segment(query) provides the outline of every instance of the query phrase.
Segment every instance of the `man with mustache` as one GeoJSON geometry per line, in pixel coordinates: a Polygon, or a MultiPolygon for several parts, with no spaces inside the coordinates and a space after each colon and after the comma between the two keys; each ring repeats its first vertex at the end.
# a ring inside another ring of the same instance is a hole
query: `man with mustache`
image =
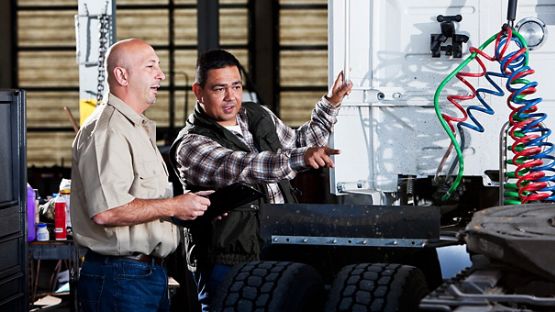
{"type": "Polygon", "coordinates": [[[227,217],[205,223],[195,223],[187,229],[186,242],[188,267],[193,273],[198,289],[198,297],[204,312],[209,310],[211,297],[231,267],[237,263],[259,259],[261,248],[258,213],[262,203],[296,203],[289,181],[300,171],[312,168],[333,167],[332,156],[340,152],[325,146],[333,126],[343,97],[351,91],[352,84],[343,80],[343,73],[339,75],[328,95],[321,98],[314,109],[311,120],[295,130],[287,126],[268,109],[255,103],[242,101],[243,89],[238,60],[231,54],[223,50],[214,50],[202,54],[197,61],[196,80],[192,88],[197,100],[194,113],[190,116],[185,127],[172,146],[172,156],[176,158],[178,172],[184,188],[194,191],[218,189],[235,182],[244,182],[263,192],[266,197],[232,210],[227,217]]]}

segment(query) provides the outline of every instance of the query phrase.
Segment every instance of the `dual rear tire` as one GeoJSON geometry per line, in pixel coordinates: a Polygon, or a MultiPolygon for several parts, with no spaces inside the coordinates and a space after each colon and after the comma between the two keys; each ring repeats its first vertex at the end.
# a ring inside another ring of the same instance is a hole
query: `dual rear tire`
{"type": "Polygon", "coordinates": [[[426,281],[422,271],[415,267],[405,265],[376,263],[378,264],[363,263],[345,266],[341,270],[335,279],[329,294],[325,311],[386,311],[390,312],[397,311],[402,312],[417,311],[420,300],[428,293],[426,281]]]}
{"type": "Polygon", "coordinates": [[[304,264],[291,262],[257,261],[242,264],[235,266],[220,287],[211,307],[215,311],[266,311],[270,312],[287,311],[394,311],[416,311],[420,301],[428,292],[424,275],[418,268],[399,264],[365,263],[349,265],[342,268],[335,279],[325,302],[325,293],[323,280],[318,272],[311,266],[304,264]]]}
{"type": "Polygon", "coordinates": [[[325,293],[323,281],[318,272],[309,265],[291,262],[258,261],[241,264],[234,267],[226,279],[219,288],[212,306],[213,311],[266,311],[270,312],[287,311],[322,311],[325,293]]]}

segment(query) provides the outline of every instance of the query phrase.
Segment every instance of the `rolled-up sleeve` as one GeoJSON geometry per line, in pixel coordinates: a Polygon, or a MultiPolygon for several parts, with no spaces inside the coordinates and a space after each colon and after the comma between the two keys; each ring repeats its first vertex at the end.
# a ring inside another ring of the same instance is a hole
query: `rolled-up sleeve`
{"type": "Polygon", "coordinates": [[[177,161],[180,166],[179,171],[182,178],[195,185],[210,187],[221,187],[239,181],[250,183],[258,183],[262,181],[268,183],[277,182],[284,179],[293,179],[297,173],[289,165],[290,151],[284,150],[275,152],[264,151],[259,153],[255,152],[234,151],[223,147],[214,141],[202,135],[190,134],[185,136],[177,150],[177,161]]]}

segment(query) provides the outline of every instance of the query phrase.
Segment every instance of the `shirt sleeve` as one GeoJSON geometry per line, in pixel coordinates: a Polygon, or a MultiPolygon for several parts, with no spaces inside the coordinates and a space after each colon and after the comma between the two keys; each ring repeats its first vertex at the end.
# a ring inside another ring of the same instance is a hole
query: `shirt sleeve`
{"type": "Polygon", "coordinates": [[[337,120],[337,115],[339,111],[339,107],[335,107],[323,96],[317,103],[312,112],[311,120],[302,125],[298,129],[293,129],[284,124],[277,116],[270,111],[272,117],[276,126],[277,133],[284,148],[291,149],[303,147],[320,146],[327,145],[329,136],[332,131],[333,127],[337,120]]]}
{"type": "Polygon", "coordinates": [[[281,150],[275,153],[268,151],[257,153],[231,150],[204,136],[189,134],[184,137],[177,150],[177,160],[181,178],[195,185],[218,188],[235,182],[242,181],[248,183],[273,183],[285,179],[293,179],[296,175],[295,170],[290,166],[289,161],[292,152],[288,150],[281,150]]]}
{"type": "Polygon", "coordinates": [[[92,139],[87,149],[81,152],[81,157],[78,167],[85,186],[87,186],[84,191],[87,201],[90,217],[107,210],[129,203],[136,198],[129,193],[134,180],[133,162],[127,141],[122,135],[112,131],[108,130],[92,134],[92,139]]]}

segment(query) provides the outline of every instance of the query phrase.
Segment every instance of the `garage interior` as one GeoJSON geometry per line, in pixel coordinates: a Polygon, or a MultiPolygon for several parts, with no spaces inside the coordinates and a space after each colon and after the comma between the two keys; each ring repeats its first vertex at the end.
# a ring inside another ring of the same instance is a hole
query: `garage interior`
{"type": "MultiPolygon", "coordinates": [[[[310,118],[315,102],[325,94],[339,71],[344,70],[356,86],[343,107],[329,145],[342,150],[336,168],[301,171],[291,183],[298,190],[299,204],[264,206],[261,234],[268,246],[261,264],[248,264],[237,271],[227,284],[231,296],[256,296],[230,291],[239,284],[237,276],[252,274],[270,260],[285,264],[282,270],[298,270],[308,278],[318,280],[327,297],[317,307],[317,311],[388,310],[382,301],[391,294],[415,305],[404,307],[407,311],[546,311],[555,310],[555,273],[549,264],[553,259],[555,213],[551,206],[555,200],[554,153],[548,126],[554,125],[555,109],[548,105],[519,110],[522,118],[539,118],[513,132],[506,129],[522,120],[507,121],[518,109],[510,110],[510,99],[534,96],[536,89],[544,104],[555,103],[555,91],[549,88],[551,66],[555,66],[555,5],[550,0],[455,0],[445,3],[429,0],[412,3],[397,0],[108,0],[112,39],[140,38],[151,44],[159,56],[166,78],[162,83],[156,104],[144,114],[156,123],[156,143],[167,164],[170,146],[195,108],[196,98],[192,91],[197,55],[219,47],[236,55],[243,67],[244,96],[266,106],[290,127],[299,127],[310,118]],[[525,91],[511,89],[499,64],[503,65],[499,45],[518,41],[519,47],[506,53],[519,56],[508,60],[535,70],[523,83],[525,91]],[[378,286],[368,295],[364,290],[369,272],[387,273],[395,271],[383,296],[378,286]],[[533,177],[535,190],[520,179],[529,172],[520,165],[535,157],[543,159],[541,177],[533,177]],[[469,84],[455,74],[480,70],[478,47],[493,56],[480,75],[468,75],[469,84]],[[447,106],[481,92],[485,101],[464,102],[461,107],[447,106]],[[517,148],[511,148],[511,137],[515,140],[529,131],[535,132],[517,148]],[[534,155],[521,155],[525,144],[539,145],[534,155]],[[434,98],[449,92],[454,98],[434,98]],[[512,29],[513,39],[507,38],[507,26],[512,29]],[[354,279],[356,293],[348,296],[354,279]],[[473,121],[456,119],[462,113],[473,121]]],[[[69,239],[62,242],[54,240],[54,200],[71,177],[72,145],[83,114],[83,81],[93,86],[100,85],[97,76],[79,77],[84,56],[83,44],[98,39],[77,35],[79,27],[97,27],[98,18],[82,15],[83,4],[94,0],[8,0],[0,2],[0,114],[1,173],[5,178],[0,187],[0,252],[9,256],[0,259],[0,311],[79,311],[74,291],[84,252],[69,239]],[[48,241],[38,242],[38,223],[44,223],[50,231],[48,241]]],[[[199,311],[194,284],[180,248],[165,262],[172,279],[170,290],[172,311],[199,311]]],[[[170,169],[175,196],[182,193],[180,181],[170,169]]],[[[99,66],[96,60],[86,59],[93,71],[99,66]]],[[[292,286],[276,285],[276,291],[292,286]]],[[[237,303],[230,311],[241,311],[237,303]]]]}

